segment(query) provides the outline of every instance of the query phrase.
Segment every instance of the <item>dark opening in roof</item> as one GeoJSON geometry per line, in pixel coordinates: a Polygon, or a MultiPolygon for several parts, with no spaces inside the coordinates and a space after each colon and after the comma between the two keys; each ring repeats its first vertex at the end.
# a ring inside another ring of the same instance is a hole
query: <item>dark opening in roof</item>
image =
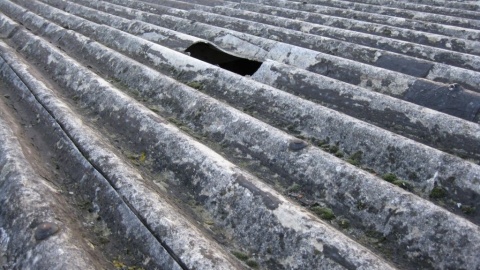
{"type": "Polygon", "coordinates": [[[255,61],[242,58],[231,55],[219,50],[213,46],[209,44],[205,43],[195,43],[184,51],[187,52],[193,57],[211,64],[217,65],[222,68],[241,75],[243,76],[248,75],[252,75],[258,70],[262,63],[262,62],[255,61]]]}

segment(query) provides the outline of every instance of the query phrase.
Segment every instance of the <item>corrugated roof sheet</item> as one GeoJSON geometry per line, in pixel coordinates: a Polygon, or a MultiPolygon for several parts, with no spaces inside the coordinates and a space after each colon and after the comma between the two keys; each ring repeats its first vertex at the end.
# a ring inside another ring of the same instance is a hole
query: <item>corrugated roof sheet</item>
{"type": "Polygon", "coordinates": [[[0,265],[7,269],[245,269],[476,269],[480,267],[479,195],[480,191],[480,4],[476,1],[411,0],[407,1],[368,0],[354,1],[328,0],[291,1],[279,0],[195,0],[191,1],[127,0],[0,0],[0,204],[0,265]]]}

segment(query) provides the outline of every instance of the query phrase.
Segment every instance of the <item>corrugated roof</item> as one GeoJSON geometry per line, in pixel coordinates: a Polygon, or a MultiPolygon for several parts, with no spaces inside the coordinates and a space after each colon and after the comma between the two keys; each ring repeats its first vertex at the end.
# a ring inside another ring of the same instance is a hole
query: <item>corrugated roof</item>
{"type": "Polygon", "coordinates": [[[2,93],[0,107],[0,266],[9,269],[90,269],[338,269],[477,269],[480,265],[479,195],[480,191],[480,5],[475,1],[412,0],[400,2],[383,0],[237,1],[205,0],[188,1],[128,0],[0,0],[0,89],[2,93]]]}

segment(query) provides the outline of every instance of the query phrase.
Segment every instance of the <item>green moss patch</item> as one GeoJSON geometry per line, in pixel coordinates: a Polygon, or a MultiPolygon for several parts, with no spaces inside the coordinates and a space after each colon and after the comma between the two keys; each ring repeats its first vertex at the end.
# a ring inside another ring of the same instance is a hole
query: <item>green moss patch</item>
{"type": "Polygon", "coordinates": [[[437,199],[439,199],[445,197],[447,193],[446,194],[446,190],[441,187],[435,186],[430,193],[430,198],[437,199]]]}
{"type": "Polygon", "coordinates": [[[249,258],[250,257],[246,254],[238,251],[231,251],[232,254],[238,259],[242,261],[247,261],[249,258]]]}
{"type": "Polygon", "coordinates": [[[295,183],[294,183],[289,187],[287,188],[287,192],[291,192],[295,193],[300,191],[301,190],[301,186],[299,184],[295,183]]]}
{"type": "Polygon", "coordinates": [[[248,266],[254,269],[258,269],[259,268],[259,264],[256,261],[252,260],[247,260],[246,263],[248,266]]]}
{"type": "Polygon", "coordinates": [[[335,216],[333,212],[330,208],[317,206],[315,206],[310,208],[311,211],[321,218],[325,220],[331,220],[335,219],[335,216]]]}
{"type": "Polygon", "coordinates": [[[384,180],[391,183],[397,180],[398,180],[398,179],[395,174],[389,173],[385,174],[382,177],[384,180]]]}
{"type": "Polygon", "coordinates": [[[476,210],[475,207],[470,206],[466,205],[462,205],[461,208],[462,212],[467,215],[472,215],[475,211],[476,210]]]}
{"type": "Polygon", "coordinates": [[[398,179],[400,180],[396,180],[392,182],[393,184],[398,186],[406,190],[411,190],[412,188],[412,186],[406,181],[402,180],[398,179]]]}
{"type": "Polygon", "coordinates": [[[361,164],[362,156],[363,156],[363,152],[362,151],[358,151],[354,153],[346,160],[346,161],[355,166],[359,166],[361,164]]]}
{"type": "Polygon", "coordinates": [[[186,84],[190,87],[198,90],[202,88],[202,84],[200,82],[192,81],[193,82],[189,82],[186,84]]]}

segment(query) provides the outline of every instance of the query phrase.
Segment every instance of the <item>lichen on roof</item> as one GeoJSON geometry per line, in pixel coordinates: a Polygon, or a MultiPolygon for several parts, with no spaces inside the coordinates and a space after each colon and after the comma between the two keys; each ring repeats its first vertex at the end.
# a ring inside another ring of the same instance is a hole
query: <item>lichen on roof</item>
{"type": "Polygon", "coordinates": [[[480,223],[480,188],[480,6],[477,2],[428,0],[389,1],[383,0],[311,0],[307,1],[267,0],[167,0],[0,0],[0,266],[7,269],[315,269],[479,269],[480,223]]]}

